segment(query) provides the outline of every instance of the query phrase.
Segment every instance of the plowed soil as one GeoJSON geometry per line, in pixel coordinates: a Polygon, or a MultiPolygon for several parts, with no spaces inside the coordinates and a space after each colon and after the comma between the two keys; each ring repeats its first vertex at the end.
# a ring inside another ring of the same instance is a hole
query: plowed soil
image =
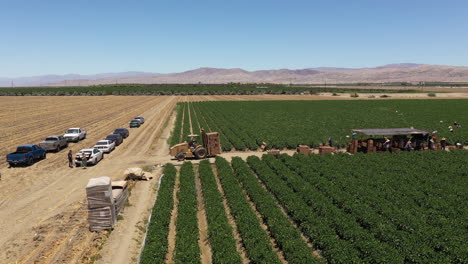
{"type": "Polygon", "coordinates": [[[17,144],[36,143],[46,136],[53,134],[61,134],[69,127],[85,127],[88,131],[88,138],[57,153],[49,153],[47,159],[40,161],[29,167],[8,168],[4,161],[0,166],[1,179],[0,184],[0,237],[0,263],[87,263],[95,258],[101,244],[107,237],[106,233],[92,233],[88,231],[85,192],[85,186],[91,177],[108,176],[115,180],[122,180],[125,168],[154,164],[168,158],[166,139],[159,137],[173,111],[172,110],[178,98],[174,97],[110,97],[0,97],[0,123],[1,131],[0,146],[2,155],[14,150],[17,144]],[[74,153],[83,148],[90,147],[118,127],[128,127],[128,122],[136,115],[143,115],[147,121],[139,128],[131,129],[129,138],[98,164],[86,169],[68,167],[67,156],[68,149],[72,149],[74,153]],[[164,147],[165,151],[160,151],[160,146],[164,147]]]}

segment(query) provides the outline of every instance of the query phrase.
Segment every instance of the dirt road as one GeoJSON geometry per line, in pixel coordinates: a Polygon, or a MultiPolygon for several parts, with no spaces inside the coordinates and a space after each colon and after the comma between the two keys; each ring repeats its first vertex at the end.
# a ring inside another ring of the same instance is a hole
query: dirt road
{"type": "MultiPolygon", "coordinates": [[[[97,165],[84,170],[77,168],[67,168],[66,150],[48,155],[47,159],[26,168],[8,168],[4,163],[0,169],[2,177],[0,184],[1,190],[0,199],[0,263],[76,263],[87,262],[99,248],[94,249],[92,245],[99,245],[104,236],[94,233],[88,232],[86,217],[85,185],[91,177],[109,176],[114,180],[122,178],[122,173],[126,168],[153,164],[167,152],[167,144],[160,146],[168,140],[160,137],[165,125],[178,98],[174,97],[145,97],[117,98],[117,102],[111,101],[115,98],[96,98],[95,107],[89,107],[98,113],[72,118],[65,112],[65,117],[58,116],[42,119],[38,116],[30,118],[31,123],[38,124],[42,121],[54,128],[44,128],[46,130],[63,131],[62,127],[85,126],[90,131],[87,139],[70,147],[75,150],[91,146],[98,140],[111,133],[114,128],[127,126],[129,120],[136,115],[143,115],[147,120],[142,127],[130,130],[130,137],[120,146],[97,165]],[[62,121],[55,123],[56,118],[62,121]]],[[[77,100],[74,105],[82,109],[84,101],[77,100]]],[[[33,140],[42,136],[37,133],[27,139],[33,140]]],[[[2,138],[0,142],[2,147],[10,143],[2,138]]],[[[38,108],[36,112],[45,113],[46,110],[38,108]]],[[[29,111],[26,107],[21,111],[29,111]]],[[[141,192],[146,195],[151,192],[141,192]]],[[[0,124],[4,128],[5,124],[0,124]]]]}

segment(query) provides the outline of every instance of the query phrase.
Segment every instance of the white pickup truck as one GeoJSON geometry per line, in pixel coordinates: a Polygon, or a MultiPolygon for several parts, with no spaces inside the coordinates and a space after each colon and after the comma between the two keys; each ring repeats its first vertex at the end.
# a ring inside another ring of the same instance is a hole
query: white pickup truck
{"type": "Polygon", "coordinates": [[[86,138],[87,132],[87,131],[81,128],[69,128],[66,132],[63,137],[69,142],[77,142],[86,138]]]}

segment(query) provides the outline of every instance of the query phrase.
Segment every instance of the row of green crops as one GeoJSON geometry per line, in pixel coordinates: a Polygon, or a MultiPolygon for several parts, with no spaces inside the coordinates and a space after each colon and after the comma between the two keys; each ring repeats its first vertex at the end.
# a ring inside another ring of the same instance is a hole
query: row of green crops
{"type": "Polygon", "coordinates": [[[233,236],[233,231],[231,226],[229,223],[223,203],[223,198],[218,189],[216,180],[208,160],[205,160],[200,163],[199,172],[208,225],[208,235],[212,251],[212,263],[241,263],[240,256],[236,250],[235,240],[233,236]]]}
{"type": "MultiPolygon", "coordinates": [[[[468,152],[463,150],[450,152],[431,152],[388,154],[371,154],[323,156],[313,155],[308,157],[301,155],[290,156],[282,155],[278,158],[266,155],[261,159],[253,156],[248,158],[248,164],[271,193],[275,195],[278,201],[303,232],[322,253],[329,262],[336,263],[468,263],[467,224],[468,214],[466,185],[468,187],[468,152]]],[[[233,161],[233,166],[244,166],[241,161],[233,161]]]]}
{"type": "MultiPolygon", "coordinates": [[[[452,153],[433,153],[413,153],[411,159],[405,157],[398,163],[412,165],[402,169],[397,169],[385,166],[379,168],[381,173],[371,172],[381,163],[392,160],[385,156],[380,158],[377,164],[371,166],[370,171],[351,175],[345,171],[331,171],[329,167],[334,165],[328,160],[323,160],[315,156],[308,159],[304,156],[290,157],[282,156],[281,159],[285,166],[278,162],[265,161],[279,173],[288,173],[286,166],[303,178],[302,184],[310,190],[315,190],[322,193],[341,209],[352,214],[353,219],[381,241],[397,249],[407,262],[418,263],[450,263],[449,257],[463,255],[456,247],[462,243],[464,238],[459,231],[464,228],[459,223],[459,217],[466,214],[466,209],[457,205],[460,201],[462,190],[454,185],[441,192],[437,185],[443,183],[448,177],[452,178],[451,173],[458,174],[463,168],[463,158],[466,158],[466,152],[452,153]],[[436,159],[438,163],[451,162],[454,167],[432,170],[426,159],[436,159]],[[369,187],[361,182],[368,181],[368,177],[373,179],[375,185],[379,182],[383,183],[376,192],[369,192],[369,187]],[[302,163],[321,163],[313,171],[302,163]],[[321,168],[325,168],[328,172],[323,174],[321,168]],[[441,202],[441,197],[445,197],[445,201],[441,202]],[[455,193],[448,195],[453,189],[455,193]]],[[[344,157],[336,157],[336,170],[352,167],[351,161],[344,157]]],[[[456,184],[466,184],[466,179],[455,177],[456,184]]],[[[359,161],[364,162],[378,160],[374,155],[359,161]]]]}
{"type": "Polygon", "coordinates": [[[180,140],[182,132],[183,113],[185,105],[180,105],[180,104],[175,107],[177,116],[178,117],[176,120],[174,128],[171,135],[170,142],[169,142],[171,146],[180,143],[180,140]]]}
{"type": "MultiPolygon", "coordinates": [[[[211,246],[213,263],[237,263],[242,262],[234,237],[233,228],[228,220],[228,211],[233,218],[240,242],[250,263],[281,263],[279,256],[273,248],[272,239],[287,263],[468,263],[468,225],[468,193],[465,188],[468,184],[468,150],[456,150],[448,152],[443,151],[359,154],[317,155],[306,156],[297,154],[292,157],[284,154],[277,157],[265,154],[261,159],[255,156],[248,157],[246,162],[236,157],[230,162],[217,156],[214,167],[207,161],[202,161],[198,167],[187,162],[180,168],[180,190],[177,195],[179,202],[178,215],[176,221],[176,245],[174,259],[176,263],[200,263],[199,232],[197,217],[197,197],[194,170],[198,169],[208,226],[208,242],[211,246]],[[313,248],[309,248],[301,236],[310,241],[313,248]],[[225,211],[224,200],[229,210],[225,211]],[[220,189],[215,177],[219,178],[220,189]],[[321,256],[315,257],[314,252],[321,256]]],[[[167,164],[153,212],[144,249],[141,256],[141,263],[164,263],[167,252],[168,227],[173,206],[173,193],[176,175],[175,167],[167,164]]]]}
{"type": "Polygon", "coordinates": [[[197,196],[195,182],[195,178],[192,163],[186,161],[181,168],[180,173],[180,190],[178,196],[178,213],[176,223],[175,258],[174,256],[175,263],[201,263],[200,254],[200,248],[198,243],[199,237],[197,217],[197,196]]]}
{"type": "Polygon", "coordinates": [[[255,213],[248,203],[247,198],[244,194],[235,177],[229,163],[224,159],[220,157],[216,157],[216,164],[219,178],[227,200],[228,205],[235,220],[240,235],[242,239],[242,243],[245,248],[248,257],[251,263],[266,263],[279,264],[281,262],[276,254],[273,250],[266,232],[262,228],[255,213]]]}
{"type": "Polygon", "coordinates": [[[156,202],[152,210],[152,216],[148,228],[144,248],[141,254],[140,263],[152,263],[165,263],[165,258],[168,248],[168,241],[167,239],[169,231],[169,225],[173,208],[173,192],[176,175],[176,169],[172,164],[168,164],[163,171],[164,176],[162,177],[156,202]]]}
{"type": "Polygon", "coordinates": [[[279,248],[281,248],[284,254],[285,259],[290,263],[320,263],[318,259],[312,255],[312,251],[307,246],[306,242],[301,238],[300,233],[295,227],[291,225],[287,216],[282,213],[273,195],[264,189],[254,176],[243,160],[236,156],[232,161],[232,165],[238,179],[255,205],[269,229],[272,236],[275,240],[279,248]]]}
{"type": "MultiPolygon", "coordinates": [[[[193,113],[192,123],[194,130],[200,127],[212,131],[220,132],[223,151],[253,149],[257,149],[263,142],[267,142],[271,148],[294,148],[300,144],[309,145],[315,147],[322,143],[327,143],[330,137],[336,145],[343,147],[353,138],[351,129],[362,128],[390,128],[411,127],[433,131],[439,138],[446,137],[449,145],[457,143],[468,144],[468,100],[459,100],[367,100],[345,101],[266,101],[206,102],[182,103],[189,107],[193,113]],[[457,127],[454,122],[460,123],[463,127],[457,127]]],[[[188,128],[184,128],[185,137],[189,132],[188,128]]],[[[360,134],[353,137],[360,138],[360,134]]]]}
{"type": "Polygon", "coordinates": [[[278,84],[249,84],[231,83],[229,84],[151,84],[147,85],[143,84],[98,85],[94,86],[58,87],[26,87],[0,88],[0,96],[94,96],[117,95],[213,95],[220,94],[224,95],[249,94],[297,94],[326,92],[347,93],[361,92],[382,93],[409,92],[419,92],[415,90],[408,90],[404,86],[401,90],[341,88],[334,88],[315,86],[293,86],[278,84]]]}

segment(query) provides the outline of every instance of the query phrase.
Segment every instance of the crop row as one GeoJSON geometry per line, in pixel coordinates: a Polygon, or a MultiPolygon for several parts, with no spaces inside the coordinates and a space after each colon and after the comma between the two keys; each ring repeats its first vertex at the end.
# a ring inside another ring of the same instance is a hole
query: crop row
{"type": "Polygon", "coordinates": [[[176,174],[177,173],[175,167],[171,164],[167,164],[163,172],[163,177],[161,180],[157,198],[153,207],[151,220],[149,224],[144,247],[140,259],[140,263],[165,263],[165,258],[168,248],[168,241],[167,239],[169,231],[169,225],[174,204],[173,201],[173,191],[175,182],[176,174]]]}
{"type": "Polygon", "coordinates": [[[321,192],[332,199],[336,206],[353,216],[357,221],[377,238],[397,249],[406,260],[413,263],[449,263],[449,257],[456,263],[458,258],[464,255],[459,246],[466,237],[459,231],[466,227],[461,224],[460,219],[467,216],[466,208],[459,205],[464,195],[463,186],[467,182],[458,176],[463,169],[459,167],[466,158],[466,151],[447,153],[422,153],[418,155],[414,153],[410,156],[402,153],[397,161],[392,155],[384,155],[378,160],[373,156],[366,157],[366,162],[376,165],[367,167],[371,173],[356,167],[363,158],[359,156],[355,157],[351,160],[347,157],[335,157],[335,163],[315,157],[308,158],[297,156],[295,158],[283,156],[281,158],[290,169],[295,171],[321,192]],[[449,161],[453,165],[449,168],[427,165],[426,159],[436,160],[442,164],[449,161]],[[397,169],[384,166],[376,167],[386,163],[391,164],[397,162],[403,167],[397,169]],[[369,191],[369,178],[371,178],[375,191],[369,191]],[[319,164],[312,168],[305,165],[310,163],[319,164]],[[353,169],[361,173],[344,173],[353,169]]]}
{"type": "Polygon", "coordinates": [[[177,118],[175,124],[173,131],[171,135],[170,141],[170,145],[172,146],[179,143],[181,136],[182,136],[183,114],[184,109],[185,105],[178,104],[175,109],[176,109],[177,118]]]}
{"type": "Polygon", "coordinates": [[[192,163],[186,161],[180,169],[180,190],[178,196],[179,203],[178,206],[178,213],[176,223],[176,232],[175,255],[174,257],[175,263],[200,263],[200,248],[198,243],[199,237],[197,215],[197,198],[194,173],[192,163]]]}
{"type": "Polygon", "coordinates": [[[233,231],[231,226],[229,223],[223,203],[223,198],[218,189],[216,180],[208,160],[203,160],[199,166],[199,172],[208,225],[208,235],[212,251],[212,263],[241,263],[240,255],[236,250],[235,240],[233,236],[233,231]]]}
{"type": "Polygon", "coordinates": [[[264,158],[265,163],[274,169],[263,168],[266,172],[283,180],[283,186],[299,194],[300,197],[314,212],[322,217],[322,223],[326,224],[336,232],[340,237],[349,242],[352,246],[360,251],[360,258],[364,260],[368,263],[388,263],[392,260],[395,263],[403,263],[403,258],[393,249],[375,238],[365,229],[350,215],[336,207],[329,198],[316,190],[302,178],[284,167],[282,163],[276,160],[272,160],[270,156],[264,158]]]}
{"type": "Polygon", "coordinates": [[[238,179],[255,205],[269,229],[272,236],[275,240],[278,246],[283,252],[286,260],[290,263],[320,263],[319,259],[312,255],[312,250],[308,248],[306,242],[301,238],[301,234],[295,227],[291,225],[287,216],[283,214],[276,201],[273,195],[263,188],[243,160],[236,156],[232,161],[232,165],[238,179]]]}
{"type": "Polygon", "coordinates": [[[345,101],[269,101],[251,102],[247,101],[227,102],[203,102],[185,103],[196,118],[192,120],[193,129],[203,128],[220,133],[223,151],[252,149],[256,150],[263,142],[267,142],[271,148],[294,148],[301,144],[316,147],[320,144],[327,143],[330,137],[337,146],[345,147],[353,138],[358,138],[352,134],[351,129],[360,128],[384,128],[413,127],[430,131],[440,138],[445,137],[449,146],[457,143],[468,144],[468,100],[417,100],[345,101]],[[463,126],[459,127],[454,125],[455,121],[463,126]]]}
{"type": "Polygon", "coordinates": [[[468,198],[465,189],[467,182],[466,160],[468,156],[466,151],[445,152],[403,153],[396,155],[345,155],[325,156],[313,155],[308,157],[301,155],[290,156],[281,155],[279,159],[265,155],[261,160],[256,157],[248,157],[248,163],[268,189],[283,206],[305,235],[309,236],[329,262],[338,263],[364,262],[369,263],[466,263],[468,259],[468,249],[465,242],[468,238],[465,231],[468,212],[465,202],[468,198]],[[450,161],[451,167],[442,166],[450,161]]]}
{"type": "Polygon", "coordinates": [[[268,263],[277,264],[281,263],[278,257],[273,250],[268,238],[267,233],[263,230],[255,213],[248,203],[247,198],[244,194],[236,179],[229,163],[224,159],[220,157],[216,157],[216,164],[219,178],[227,200],[228,205],[234,218],[244,246],[249,259],[252,263],[268,263]]]}

